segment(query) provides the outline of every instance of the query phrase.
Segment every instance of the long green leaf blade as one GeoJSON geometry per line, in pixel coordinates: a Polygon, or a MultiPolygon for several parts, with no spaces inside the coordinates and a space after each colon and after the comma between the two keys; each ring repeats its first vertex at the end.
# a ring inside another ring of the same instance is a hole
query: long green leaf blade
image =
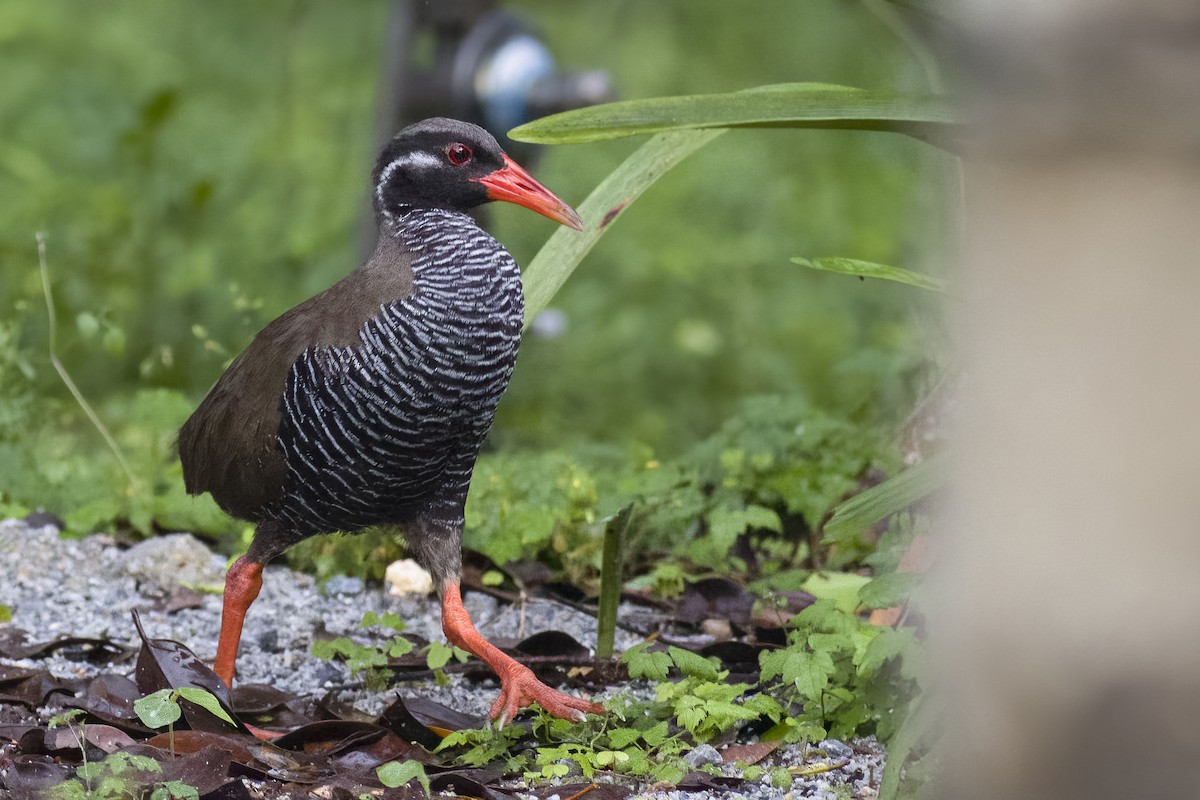
{"type": "Polygon", "coordinates": [[[837,541],[845,537],[852,536],[890,515],[905,508],[929,494],[943,484],[945,479],[944,456],[934,456],[890,478],[883,483],[854,496],[837,507],[824,527],[825,541],[837,541]]]}
{"type": "Polygon", "coordinates": [[[893,281],[935,292],[946,292],[945,282],[927,275],[888,265],[846,258],[822,258],[810,259],[797,257],[789,260],[793,263],[818,270],[853,276],[893,281]]]}
{"type": "Polygon", "coordinates": [[[765,86],[738,92],[629,100],[582,108],[534,120],[508,132],[515,140],[545,144],[579,143],[637,135],[694,129],[755,127],[823,128],[893,132],[911,135],[945,148],[952,144],[959,126],[950,106],[944,99],[816,83],[796,83],[765,86]]]}
{"type": "Polygon", "coordinates": [[[720,130],[678,132],[656,136],[636,151],[610,174],[577,209],[584,222],[584,230],[580,232],[561,227],[553,234],[524,271],[523,276],[526,304],[526,327],[546,305],[611,224],[653,183],[689,155],[721,134],[720,130]]]}

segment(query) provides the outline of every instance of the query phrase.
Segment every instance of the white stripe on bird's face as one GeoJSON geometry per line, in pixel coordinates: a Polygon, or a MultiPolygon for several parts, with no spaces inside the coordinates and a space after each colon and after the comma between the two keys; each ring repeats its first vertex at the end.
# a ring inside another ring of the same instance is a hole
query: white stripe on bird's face
{"type": "Polygon", "coordinates": [[[390,162],[381,172],[375,190],[380,207],[384,208],[383,192],[393,173],[398,169],[409,169],[422,170],[439,169],[444,164],[435,154],[418,150],[403,155],[390,162]]]}

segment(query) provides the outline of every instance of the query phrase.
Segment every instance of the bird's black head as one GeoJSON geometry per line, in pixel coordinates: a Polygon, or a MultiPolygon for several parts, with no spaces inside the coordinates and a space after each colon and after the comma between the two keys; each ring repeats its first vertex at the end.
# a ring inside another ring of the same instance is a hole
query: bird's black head
{"type": "Polygon", "coordinates": [[[404,128],[381,152],[373,174],[374,202],[377,214],[398,215],[411,208],[436,208],[464,211],[491,200],[503,200],[521,205],[578,230],[583,227],[576,213],[503,153],[493,136],[479,126],[446,118],[430,118],[404,128]]]}

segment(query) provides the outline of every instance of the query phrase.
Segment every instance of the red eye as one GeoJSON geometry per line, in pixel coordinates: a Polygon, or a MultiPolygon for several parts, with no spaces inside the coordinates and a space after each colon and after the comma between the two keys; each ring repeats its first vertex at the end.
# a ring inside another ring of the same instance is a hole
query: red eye
{"type": "Polygon", "coordinates": [[[446,150],[446,155],[451,164],[457,166],[461,166],[469,162],[473,157],[473,153],[470,147],[461,143],[455,143],[448,146],[446,150]]]}

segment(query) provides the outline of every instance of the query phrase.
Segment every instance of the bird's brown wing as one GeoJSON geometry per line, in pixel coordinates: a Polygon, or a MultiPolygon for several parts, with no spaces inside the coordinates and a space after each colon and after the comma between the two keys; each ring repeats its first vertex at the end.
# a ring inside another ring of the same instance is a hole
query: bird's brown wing
{"type": "Polygon", "coordinates": [[[186,490],[192,494],[211,493],[219,506],[232,515],[257,522],[261,509],[280,496],[287,467],[276,437],[280,421],[280,403],[291,366],[305,351],[316,348],[357,345],[361,328],[382,306],[412,294],[412,256],[391,236],[383,236],[370,260],[334,286],[280,316],[264,328],[242,354],[237,357],[180,430],[178,444],[186,490]]]}

